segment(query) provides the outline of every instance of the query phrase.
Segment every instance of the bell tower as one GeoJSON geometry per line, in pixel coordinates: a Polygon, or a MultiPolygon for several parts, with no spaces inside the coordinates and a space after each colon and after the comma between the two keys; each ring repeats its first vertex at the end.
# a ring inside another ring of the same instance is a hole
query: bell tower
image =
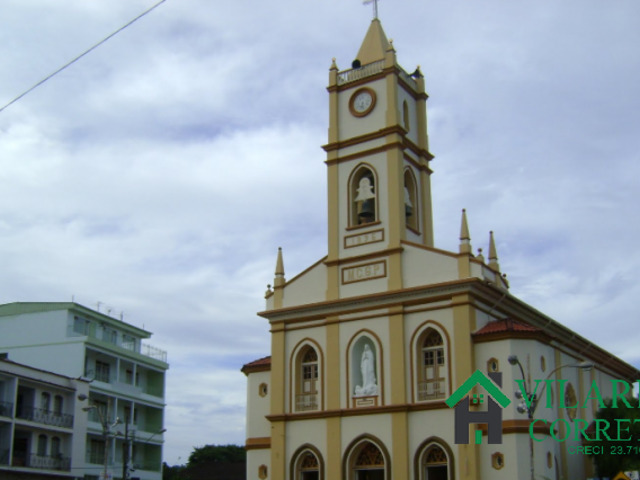
{"type": "Polygon", "coordinates": [[[424,77],[418,67],[411,75],[398,65],[393,44],[387,38],[378,19],[374,17],[351,69],[339,71],[334,58],[329,75],[329,121],[328,144],[323,147],[327,153],[328,179],[328,256],[325,263],[329,268],[327,300],[349,295],[341,286],[359,281],[380,278],[387,279],[383,290],[403,288],[401,256],[404,242],[433,248],[433,236],[429,162],[433,159],[428,147],[424,77]]]}

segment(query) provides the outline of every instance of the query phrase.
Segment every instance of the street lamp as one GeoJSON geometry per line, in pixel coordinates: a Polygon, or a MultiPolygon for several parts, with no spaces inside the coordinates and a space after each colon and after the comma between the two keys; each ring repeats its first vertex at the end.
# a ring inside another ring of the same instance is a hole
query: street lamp
{"type": "MultiPolygon", "coordinates": [[[[509,355],[508,360],[509,364],[513,366],[518,366],[523,380],[522,385],[524,392],[520,390],[516,391],[516,396],[521,399],[524,394],[529,401],[520,403],[517,407],[518,413],[526,413],[529,420],[533,420],[536,409],[547,385],[546,381],[556,372],[564,368],[576,368],[588,370],[594,367],[594,363],[582,362],[578,364],[564,364],[557,367],[551,371],[543,381],[543,386],[538,397],[537,391],[539,384],[538,382],[535,389],[531,392],[531,386],[527,384],[526,378],[523,367],[521,363],[516,355],[509,355]]],[[[530,452],[530,458],[531,464],[530,466],[531,480],[534,480],[534,451],[533,440],[530,434],[529,438],[530,452]]]]}

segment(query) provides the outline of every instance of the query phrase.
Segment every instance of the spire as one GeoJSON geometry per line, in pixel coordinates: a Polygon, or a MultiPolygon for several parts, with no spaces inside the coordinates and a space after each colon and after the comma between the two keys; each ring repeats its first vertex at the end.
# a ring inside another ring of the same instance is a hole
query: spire
{"type": "Polygon", "coordinates": [[[380,22],[378,18],[374,18],[371,23],[356,58],[357,58],[362,66],[381,60],[385,60],[385,53],[389,47],[389,43],[380,22]]]}
{"type": "Polygon", "coordinates": [[[490,231],[489,257],[489,267],[497,271],[500,271],[498,260],[497,252],[494,239],[493,231],[490,231]]]}
{"type": "Polygon", "coordinates": [[[279,246],[278,250],[274,282],[274,288],[280,287],[284,285],[285,281],[284,274],[284,268],[283,263],[282,248],[279,246]]]}
{"type": "Polygon", "coordinates": [[[466,253],[471,254],[472,250],[470,241],[470,237],[466,213],[466,209],[462,209],[462,214],[460,234],[460,238],[459,253],[466,253]]]}

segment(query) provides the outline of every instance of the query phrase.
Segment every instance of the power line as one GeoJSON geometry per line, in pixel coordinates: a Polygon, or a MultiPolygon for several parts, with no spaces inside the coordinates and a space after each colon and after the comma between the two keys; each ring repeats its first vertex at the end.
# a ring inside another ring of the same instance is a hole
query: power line
{"type": "Polygon", "coordinates": [[[149,13],[167,0],[160,0],[160,1],[130,21],[76,57],[55,71],[44,78],[2,107],[0,109],[0,113],[8,107],[19,100],[38,87],[92,51],[128,27],[141,18],[149,13]]]}

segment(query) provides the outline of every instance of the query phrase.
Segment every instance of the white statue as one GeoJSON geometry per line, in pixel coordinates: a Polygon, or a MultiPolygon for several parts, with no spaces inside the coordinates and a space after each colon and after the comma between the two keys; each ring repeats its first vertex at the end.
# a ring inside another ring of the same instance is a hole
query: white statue
{"type": "Polygon", "coordinates": [[[361,367],[362,383],[363,384],[355,387],[355,394],[363,396],[368,395],[378,395],[378,388],[375,373],[375,359],[373,351],[370,348],[368,344],[365,344],[362,355],[360,367],[361,367]]]}

